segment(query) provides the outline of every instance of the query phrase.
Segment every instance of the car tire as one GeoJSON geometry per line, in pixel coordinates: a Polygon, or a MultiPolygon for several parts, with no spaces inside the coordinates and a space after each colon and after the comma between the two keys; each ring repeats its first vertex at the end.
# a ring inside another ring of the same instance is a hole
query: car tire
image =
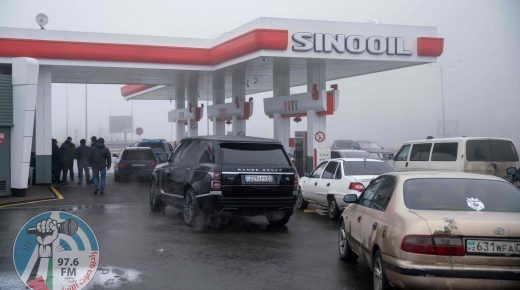
{"type": "Polygon", "coordinates": [[[339,256],[341,260],[348,261],[356,261],[358,257],[352,250],[349,243],[348,239],[345,225],[343,221],[341,221],[340,224],[338,238],[338,242],[339,256]]]}
{"type": "Polygon", "coordinates": [[[373,289],[376,290],[388,290],[393,289],[390,284],[386,276],[386,274],[383,262],[381,255],[381,251],[377,250],[374,256],[373,263],[373,289]]]}
{"type": "Polygon", "coordinates": [[[279,226],[287,224],[292,214],[292,210],[287,210],[285,211],[274,211],[266,212],[265,215],[266,218],[269,223],[269,224],[279,226]]]}
{"type": "Polygon", "coordinates": [[[308,205],[308,202],[304,200],[301,190],[301,188],[298,188],[297,198],[296,202],[295,207],[302,210],[306,209],[308,205]]]}
{"type": "Polygon", "coordinates": [[[188,188],[185,193],[184,197],[183,206],[183,217],[185,222],[188,226],[193,227],[196,223],[197,219],[201,218],[201,210],[199,206],[195,197],[195,194],[192,188],[188,188]]]}
{"type": "Polygon", "coordinates": [[[150,184],[149,202],[150,208],[152,212],[159,212],[163,211],[165,207],[165,203],[160,199],[159,194],[159,190],[155,180],[152,180],[150,184]]]}
{"type": "Polygon", "coordinates": [[[338,206],[334,196],[329,196],[328,199],[328,215],[329,219],[333,220],[337,220],[340,214],[340,210],[338,206]]]}

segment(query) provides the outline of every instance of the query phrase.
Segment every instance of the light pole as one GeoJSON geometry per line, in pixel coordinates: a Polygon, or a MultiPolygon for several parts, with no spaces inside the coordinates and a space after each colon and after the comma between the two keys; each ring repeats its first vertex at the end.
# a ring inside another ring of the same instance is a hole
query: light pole
{"type": "Polygon", "coordinates": [[[66,134],[65,138],[69,137],[68,136],[69,128],[69,122],[68,105],[68,84],[65,84],[65,91],[66,103],[65,101],[66,107],[66,134]]]}
{"type": "Polygon", "coordinates": [[[88,86],[89,85],[85,84],[85,140],[88,140],[88,100],[87,102],[88,96],[88,86]]]}

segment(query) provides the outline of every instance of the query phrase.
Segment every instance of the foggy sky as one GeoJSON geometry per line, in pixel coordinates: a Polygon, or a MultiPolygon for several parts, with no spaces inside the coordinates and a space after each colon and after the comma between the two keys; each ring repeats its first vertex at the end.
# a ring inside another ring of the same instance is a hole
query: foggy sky
{"type": "MultiPolygon", "coordinates": [[[[421,25],[437,27],[437,34],[445,39],[445,49],[437,64],[425,65],[339,80],[340,95],[339,110],[327,119],[327,141],[346,138],[375,140],[387,147],[399,147],[403,141],[424,138],[429,135],[440,136],[438,121],[442,120],[441,89],[444,84],[445,116],[449,120],[448,133],[454,136],[491,136],[512,138],[520,146],[520,13],[520,1],[318,1],[270,1],[45,1],[30,1],[0,0],[0,26],[7,27],[37,28],[34,18],[37,13],[45,12],[50,20],[46,29],[188,37],[211,38],[259,17],[275,17],[364,22],[374,18],[385,24],[421,25]]],[[[61,141],[67,136],[82,138],[84,134],[85,85],[71,84],[53,84],[53,135],[61,141]],[[66,99],[68,99],[69,131],[66,130],[66,99]]],[[[108,134],[108,115],[128,115],[132,106],[121,97],[119,85],[92,85],[88,86],[88,135],[99,135],[109,138],[122,138],[122,136],[108,134]]],[[[134,101],[133,110],[135,119],[134,124],[144,128],[146,138],[158,137],[171,140],[171,126],[167,121],[167,113],[174,105],[168,101],[134,101]]],[[[247,135],[273,137],[272,121],[263,114],[262,99],[272,96],[272,92],[253,95],[255,106],[253,116],[247,123],[247,135]]],[[[297,124],[291,121],[291,130],[306,130],[305,120],[297,124]]],[[[200,121],[199,132],[206,135],[206,118],[200,121]]]]}

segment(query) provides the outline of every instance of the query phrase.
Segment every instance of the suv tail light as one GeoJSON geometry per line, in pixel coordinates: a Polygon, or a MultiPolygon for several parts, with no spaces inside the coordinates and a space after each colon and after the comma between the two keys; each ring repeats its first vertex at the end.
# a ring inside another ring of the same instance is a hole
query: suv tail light
{"type": "Polygon", "coordinates": [[[350,190],[354,190],[359,192],[363,192],[364,190],[365,189],[363,184],[358,182],[351,182],[348,189],[350,190]]]}
{"type": "Polygon", "coordinates": [[[210,175],[212,180],[211,181],[211,190],[220,190],[221,188],[221,172],[215,171],[217,172],[209,172],[210,175]]]}
{"type": "Polygon", "coordinates": [[[119,169],[123,169],[128,167],[128,164],[126,162],[122,161],[120,161],[117,166],[118,166],[119,169]]]}
{"type": "Polygon", "coordinates": [[[401,245],[401,250],[412,253],[421,254],[431,255],[448,256],[465,256],[463,241],[462,237],[458,236],[441,236],[419,235],[408,235],[403,238],[401,245]]]}
{"type": "Polygon", "coordinates": [[[299,176],[296,172],[294,175],[294,181],[293,190],[298,190],[299,184],[299,176]]]}

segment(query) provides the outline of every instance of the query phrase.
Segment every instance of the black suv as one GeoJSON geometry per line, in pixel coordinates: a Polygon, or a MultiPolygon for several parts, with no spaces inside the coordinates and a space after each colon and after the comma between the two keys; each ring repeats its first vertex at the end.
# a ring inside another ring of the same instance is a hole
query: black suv
{"type": "Polygon", "coordinates": [[[244,215],[265,215],[270,224],[282,225],[288,222],[293,212],[297,194],[298,176],[287,155],[282,145],[277,140],[251,137],[219,136],[208,136],[187,138],[183,139],[175,149],[168,161],[157,166],[152,176],[150,190],[150,206],[152,211],[158,211],[163,209],[165,205],[171,205],[182,209],[185,222],[192,227],[197,221],[202,221],[203,226],[212,215],[228,212],[244,215]]]}

